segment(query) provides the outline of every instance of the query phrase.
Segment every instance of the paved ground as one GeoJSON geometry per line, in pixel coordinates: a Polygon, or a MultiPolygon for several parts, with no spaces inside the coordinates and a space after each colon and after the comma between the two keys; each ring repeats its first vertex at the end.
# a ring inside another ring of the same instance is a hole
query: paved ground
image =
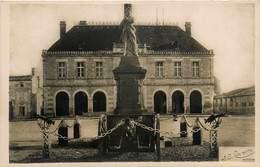
{"type": "MultiPolygon", "coordinates": [[[[155,153],[111,153],[107,158],[100,158],[96,148],[90,146],[83,142],[75,141],[71,141],[69,147],[63,148],[56,147],[57,143],[57,136],[51,135],[50,139],[53,144],[53,148],[51,150],[51,157],[47,160],[42,160],[42,135],[36,121],[17,121],[9,123],[10,131],[10,150],[9,154],[11,163],[18,163],[23,162],[27,163],[38,162],[72,162],[83,161],[81,162],[90,161],[153,161],[157,158],[155,153]]],[[[161,130],[164,131],[176,133],[176,135],[170,136],[163,136],[168,137],[172,140],[173,146],[164,148],[161,149],[162,161],[214,161],[218,159],[216,157],[212,158],[209,155],[209,133],[203,129],[203,139],[204,141],[202,146],[192,146],[192,134],[190,133],[186,139],[180,138],[177,132],[179,132],[179,121],[173,121],[171,116],[161,116],[161,130]]],[[[254,116],[229,116],[224,118],[218,132],[218,140],[219,146],[254,146],[255,122],[254,116]]],[[[80,128],[81,137],[88,139],[97,135],[98,118],[83,118],[85,119],[80,119],[81,129],[80,128]]],[[[189,123],[192,124],[196,118],[195,116],[187,116],[189,123]]],[[[61,120],[56,120],[55,125],[51,127],[51,131],[55,130],[61,120]]],[[[73,138],[73,132],[72,128],[69,128],[69,138],[73,138]]],[[[73,125],[73,119],[65,120],[69,125],[73,125]]],[[[207,117],[200,116],[200,121],[207,117]]],[[[187,131],[191,131],[190,127],[187,131]]]]}

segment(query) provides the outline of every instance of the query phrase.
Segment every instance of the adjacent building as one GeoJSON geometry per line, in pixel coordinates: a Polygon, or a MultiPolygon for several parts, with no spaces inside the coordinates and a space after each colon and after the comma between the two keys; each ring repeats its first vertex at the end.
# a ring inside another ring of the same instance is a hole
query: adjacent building
{"type": "Polygon", "coordinates": [[[253,87],[237,89],[224,94],[218,95],[214,97],[214,112],[217,113],[236,114],[255,114],[255,86],[251,86],[253,87]]]}
{"type": "Polygon", "coordinates": [[[40,86],[40,80],[39,76],[35,76],[35,70],[36,69],[32,68],[32,74],[30,75],[16,76],[9,76],[9,116],[10,120],[13,119],[31,118],[36,116],[36,114],[40,114],[40,113],[42,106],[42,89],[40,86]]]}
{"type": "MultiPolygon", "coordinates": [[[[117,25],[89,25],[86,21],[82,21],[77,25],[73,26],[67,33],[66,28],[66,21],[60,21],[60,38],[47,50],[43,50],[42,54],[43,62],[43,84],[44,106],[44,113],[51,116],[100,115],[98,114],[115,110],[117,90],[112,70],[119,65],[120,57],[123,56],[123,45],[120,39],[122,29],[117,25]]],[[[183,113],[189,114],[196,113],[202,114],[212,112],[213,108],[214,86],[214,73],[213,69],[214,59],[214,55],[213,50],[208,50],[191,36],[191,23],[186,21],[185,30],[176,25],[136,25],[136,32],[138,47],[139,60],[142,67],[148,70],[143,84],[145,108],[151,111],[158,112],[162,114],[183,113]]]]}

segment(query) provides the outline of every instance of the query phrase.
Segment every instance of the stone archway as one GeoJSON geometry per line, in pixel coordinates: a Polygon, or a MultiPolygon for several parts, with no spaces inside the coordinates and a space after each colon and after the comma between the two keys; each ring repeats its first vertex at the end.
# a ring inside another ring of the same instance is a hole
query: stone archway
{"type": "Polygon", "coordinates": [[[162,91],[157,91],[154,95],[154,111],[155,113],[166,114],[166,113],[167,109],[166,111],[167,105],[166,94],[162,91]]]}
{"type": "Polygon", "coordinates": [[[106,112],[106,96],[103,92],[99,91],[95,93],[93,97],[93,112],[106,112]]]}
{"type": "Polygon", "coordinates": [[[172,110],[174,114],[184,113],[184,94],[180,91],[175,91],[172,95],[172,110]]]}
{"type": "Polygon", "coordinates": [[[201,115],[202,111],[202,96],[200,92],[195,90],[196,91],[192,91],[190,95],[190,113],[200,113],[201,115]]]}
{"type": "Polygon", "coordinates": [[[65,92],[59,92],[56,96],[56,116],[69,116],[69,97],[67,93],[65,92]]]}
{"type": "Polygon", "coordinates": [[[75,114],[76,115],[82,115],[83,112],[86,113],[88,112],[88,97],[86,93],[82,91],[78,92],[77,92],[74,98],[75,114]]]}

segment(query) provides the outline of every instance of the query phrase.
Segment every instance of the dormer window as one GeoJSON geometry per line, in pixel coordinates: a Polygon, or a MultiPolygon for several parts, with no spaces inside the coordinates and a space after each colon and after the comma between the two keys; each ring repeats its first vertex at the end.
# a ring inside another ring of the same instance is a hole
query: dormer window
{"type": "Polygon", "coordinates": [[[171,44],[174,49],[178,48],[178,41],[172,41],[172,43],[171,44]]]}
{"type": "Polygon", "coordinates": [[[81,50],[86,49],[86,43],[84,42],[80,42],[78,46],[78,49],[81,50]]]}

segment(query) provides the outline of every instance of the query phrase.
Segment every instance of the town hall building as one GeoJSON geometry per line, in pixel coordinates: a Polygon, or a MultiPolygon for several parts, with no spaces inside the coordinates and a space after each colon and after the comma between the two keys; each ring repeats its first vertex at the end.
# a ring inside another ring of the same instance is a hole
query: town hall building
{"type": "MultiPolygon", "coordinates": [[[[118,66],[124,50],[123,43],[119,40],[123,29],[118,25],[89,25],[86,21],[82,21],[66,32],[66,21],[60,21],[60,38],[47,50],[43,50],[42,54],[43,60],[43,83],[44,105],[44,114],[55,117],[80,115],[87,116],[100,115],[101,113],[110,112],[114,110],[116,106],[117,87],[112,70],[118,66]]],[[[135,25],[138,48],[139,59],[141,67],[147,70],[146,76],[143,82],[143,92],[145,109],[156,113],[167,114],[207,114],[213,110],[214,84],[214,72],[213,68],[214,60],[214,55],[213,50],[209,50],[202,45],[192,37],[191,30],[191,22],[185,22],[185,31],[176,25],[135,25]]]]}

